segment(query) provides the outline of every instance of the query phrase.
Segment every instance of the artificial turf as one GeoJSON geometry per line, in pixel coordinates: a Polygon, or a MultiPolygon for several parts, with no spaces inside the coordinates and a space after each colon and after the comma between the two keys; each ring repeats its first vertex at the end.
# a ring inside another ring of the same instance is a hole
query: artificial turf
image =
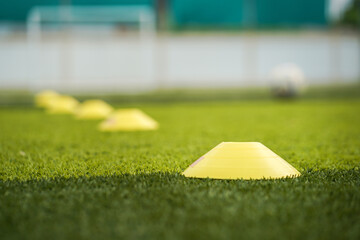
{"type": "Polygon", "coordinates": [[[360,239],[360,97],[351,99],[292,101],[248,101],[152,104],[136,104],[160,123],[160,129],[156,131],[107,133],[96,131],[97,121],[75,121],[72,116],[48,115],[41,110],[27,107],[0,107],[0,239],[117,239],[121,238],[138,239],[360,239]],[[222,141],[260,141],[298,169],[302,174],[300,178],[273,180],[220,180],[184,178],[180,173],[202,155],[222,141]]]}

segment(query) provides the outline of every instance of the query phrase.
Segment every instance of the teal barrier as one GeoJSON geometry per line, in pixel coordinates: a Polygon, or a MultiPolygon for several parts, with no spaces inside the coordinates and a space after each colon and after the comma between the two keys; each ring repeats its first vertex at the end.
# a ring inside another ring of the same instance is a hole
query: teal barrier
{"type": "MultiPolygon", "coordinates": [[[[170,0],[170,15],[175,26],[184,27],[200,27],[204,26],[231,27],[245,27],[290,26],[315,25],[325,26],[328,23],[326,15],[326,8],[327,0],[170,0]]],[[[32,7],[37,6],[56,6],[71,1],[73,5],[149,5],[154,6],[157,0],[72,0],[70,1],[64,0],[0,0],[0,21],[14,21],[25,22],[27,14],[32,7]]]]}
{"type": "Polygon", "coordinates": [[[315,25],[319,26],[326,25],[328,21],[326,15],[326,0],[260,0],[256,0],[256,24],[260,26],[279,26],[277,25],[288,26],[315,25]]]}
{"type": "Polygon", "coordinates": [[[217,0],[219,1],[211,0],[172,0],[171,5],[171,14],[174,24],[178,26],[204,26],[208,25],[213,26],[238,26],[242,24],[243,20],[243,0],[217,0]]]}
{"type": "Polygon", "coordinates": [[[27,14],[30,9],[34,6],[38,5],[42,6],[43,5],[55,6],[60,4],[60,0],[0,0],[0,21],[8,21],[25,22],[26,20],[27,14]]]}
{"type": "Polygon", "coordinates": [[[25,22],[28,14],[31,8],[35,6],[55,6],[69,2],[70,2],[74,5],[153,5],[155,0],[73,0],[69,1],[65,0],[0,0],[0,21],[19,22],[25,22]]]}
{"type": "Polygon", "coordinates": [[[210,26],[229,27],[267,27],[290,26],[300,26],[307,25],[324,26],[328,24],[326,13],[327,0],[195,0],[172,0],[170,9],[173,25],[180,27],[206,27],[210,26]]]}

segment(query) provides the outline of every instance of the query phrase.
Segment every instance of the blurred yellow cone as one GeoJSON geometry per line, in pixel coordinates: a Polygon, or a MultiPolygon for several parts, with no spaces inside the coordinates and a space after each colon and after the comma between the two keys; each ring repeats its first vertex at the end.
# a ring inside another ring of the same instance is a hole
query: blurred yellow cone
{"type": "Polygon", "coordinates": [[[47,107],[50,101],[55,98],[59,96],[59,94],[54,91],[50,90],[45,90],[35,95],[35,102],[36,106],[41,107],[47,107]]]}
{"type": "Polygon", "coordinates": [[[292,166],[261,143],[255,142],[223,142],[201,157],[185,170],[183,173],[186,177],[204,178],[225,179],[269,179],[300,176],[300,173],[292,166]]]}
{"type": "Polygon", "coordinates": [[[105,120],[98,126],[101,131],[129,131],[150,130],[154,130],[158,128],[158,123],[139,109],[122,109],[114,112],[105,120]]]}
{"type": "Polygon", "coordinates": [[[109,116],[109,115],[113,110],[113,109],[110,105],[105,102],[101,100],[88,100],[81,103],[77,109],[76,108],[75,117],[78,119],[103,119],[109,116]]]}
{"type": "Polygon", "coordinates": [[[62,95],[60,95],[50,100],[47,107],[47,112],[51,114],[70,114],[74,113],[79,103],[76,99],[70,96],[62,95]]]}

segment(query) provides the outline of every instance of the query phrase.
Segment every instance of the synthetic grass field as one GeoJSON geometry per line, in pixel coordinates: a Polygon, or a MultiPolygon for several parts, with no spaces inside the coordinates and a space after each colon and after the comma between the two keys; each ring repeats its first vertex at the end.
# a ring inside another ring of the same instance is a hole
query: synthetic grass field
{"type": "Polygon", "coordinates": [[[348,239],[360,239],[360,97],[351,99],[291,101],[248,101],[152,104],[135,105],[160,122],[160,130],[151,132],[104,133],[96,131],[97,121],[76,121],[70,116],[46,115],[42,110],[26,107],[0,107],[0,239],[135,239],[348,239]],[[182,176],[181,172],[202,155],[222,141],[260,141],[289,162],[302,173],[302,177],[291,179],[246,181],[234,180],[189,179],[182,176]]]}

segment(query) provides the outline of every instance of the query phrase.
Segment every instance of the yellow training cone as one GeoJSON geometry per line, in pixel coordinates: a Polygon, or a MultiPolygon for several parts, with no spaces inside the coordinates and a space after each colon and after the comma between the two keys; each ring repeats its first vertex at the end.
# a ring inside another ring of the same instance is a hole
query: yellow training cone
{"type": "Polygon", "coordinates": [[[76,99],[70,96],[62,95],[59,96],[54,98],[49,101],[47,108],[47,112],[53,114],[69,114],[74,113],[79,103],[76,99]]]}
{"type": "Polygon", "coordinates": [[[102,119],[107,117],[113,110],[113,109],[110,105],[105,102],[101,100],[87,100],[82,103],[77,109],[75,113],[76,118],[79,119],[102,119]]]}
{"type": "Polygon", "coordinates": [[[201,157],[185,170],[183,173],[186,177],[204,178],[225,179],[269,179],[300,176],[300,173],[292,166],[261,143],[255,142],[223,142],[201,157]]]}
{"type": "Polygon", "coordinates": [[[158,123],[139,109],[122,109],[116,111],[109,116],[106,120],[99,124],[99,129],[102,131],[127,131],[150,130],[154,130],[158,128],[158,123]]]}
{"type": "Polygon", "coordinates": [[[50,90],[45,90],[35,95],[35,102],[36,106],[41,107],[47,107],[50,101],[56,97],[57,97],[60,95],[54,91],[50,90]]]}

